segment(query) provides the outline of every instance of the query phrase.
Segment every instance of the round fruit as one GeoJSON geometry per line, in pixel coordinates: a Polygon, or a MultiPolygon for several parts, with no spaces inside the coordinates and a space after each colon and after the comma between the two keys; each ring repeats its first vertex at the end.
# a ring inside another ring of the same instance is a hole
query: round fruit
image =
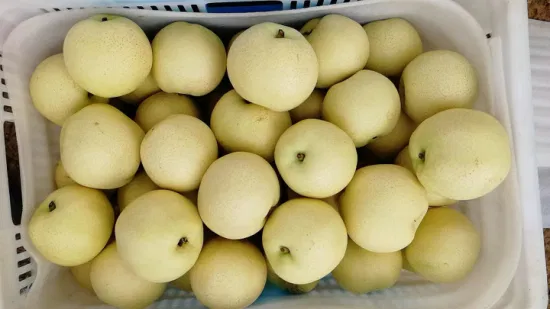
{"type": "Polygon", "coordinates": [[[401,106],[399,96],[397,90],[391,81],[384,76],[376,72],[367,70],[361,70],[346,80],[331,87],[327,93],[323,102],[323,118],[328,121],[336,125],[346,132],[352,139],[357,147],[361,147],[380,136],[390,134],[397,123],[400,114],[401,106]]]}
{"type": "Polygon", "coordinates": [[[402,256],[401,251],[386,253],[379,253],[371,252],[360,247],[351,240],[348,240],[348,244],[345,255],[339,265],[333,270],[332,275],[341,287],[353,293],[362,294],[391,287],[398,281],[402,267],[402,256]]]}
{"type": "MultiPolygon", "coordinates": [[[[426,190],[427,195],[427,199],[430,206],[444,206],[453,204],[457,202],[456,200],[450,199],[442,196],[438,194],[432,192],[428,190],[426,190]]],[[[395,164],[402,166],[406,168],[414,174],[415,174],[414,168],[411,161],[409,153],[409,147],[407,146],[399,153],[395,160],[395,164]]]]}
{"type": "Polygon", "coordinates": [[[324,198],[334,195],[344,189],[353,177],[357,163],[357,153],[353,142],[347,134],[336,126],[326,121],[315,119],[306,119],[294,125],[283,133],[277,143],[275,150],[275,161],[279,172],[287,185],[294,191],[302,196],[318,198],[324,198]]]}
{"type": "Polygon", "coordinates": [[[168,117],[168,116],[176,114],[184,114],[199,118],[199,112],[190,98],[184,95],[172,93],[159,92],[150,96],[141,103],[137,109],[136,113],[135,120],[146,133],[155,125],[168,117]]]}
{"type": "Polygon", "coordinates": [[[504,127],[492,116],[484,112],[467,109],[451,109],[439,113],[427,119],[419,125],[410,138],[409,153],[416,175],[426,190],[454,200],[466,200],[478,198],[492,191],[506,178],[511,166],[511,152],[508,136],[504,127]]]}
{"type": "Polygon", "coordinates": [[[216,34],[201,25],[179,21],[168,25],[158,32],[152,43],[154,60],[152,73],[160,88],[166,93],[179,93],[200,96],[206,95],[216,88],[224,76],[226,68],[226,54],[224,45],[216,34]]]}
{"type": "Polygon", "coordinates": [[[367,69],[376,71],[387,76],[399,76],[408,63],[423,52],[423,48],[421,38],[413,26],[406,20],[399,18],[391,18],[386,20],[374,21],[363,26],[364,30],[368,36],[370,44],[370,55],[366,65],[367,69]]]}
{"type": "Polygon", "coordinates": [[[125,262],[120,257],[117,251],[117,245],[113,243],[108,246],[93,260],[90,272],[91,283],[98,298],[102,301],[110,305],[120,308],[145,308],[151,304],[161,296],[166,288],[166,283],[155,283],[147,281],[137,276],[130,270],[125,262]]]}
{"type": "Polygon", "coordinates": [[[275,111],[287,111],[296,107],[306,100],[314,89],[318,75],[318,62],[314,51],[303,35],[293,28],[269,22],[265,22],[250,27],[236,38],[229,51],[227,61],[227,72],[232,85],[239,95],[248,101],[275,111]]]}
{"type": "Polygon", "coordinates": [[[126,206],[130,204],[134,200],[139,197],[148,192],[159,189],[159,187],[149,178],[145,172],[138,172],[132,180],[131,182],[117,190],[117,201],[120,211],[123,211],[126,206]]]}
{"type": "Polygon", "coordinates": [[[250,152],[261,156],[268,161],[273,161],[273,157],[276,143],[283,132],[291,126],[291,120],[288,112],[279,112],[273,111],[259,105],[253,104],[244,100],[232,89],[222,97],[215,106],[212,113],[210,123],[212,129],[218,141],[226,151],[230,152],[241,151],[250,152]]]}
{"type": "Polygon", "coordinates": [[[303,198],[290,200],[277,207],[267,221],[262,234],[262,241],[264,250],[269,263],[278,276],[289,283],[298,284],[307,284],[320,279],[329,274],[341,261],[346,251],[347,239],[346,227],[339,214],[328,204],[319,200],[303,198]]]}
{"type": "Polygon", "coordinates": [[[36,248],[48,261],[63,266],[75,266],[83,264],[91,260],[103,249],[110,237],[114,223],[114,214],[111,204],[101,191],[76,185],[71,185],[59,189],[50,194],[35,210],[30,220],[28,228],[29,237],[36,248]]]}
{"type": "Polygon", "coordinates": [[[218,146],[214,135],[208,126],[198,119],[189,115],[177,114],[168,117],[148,131],[141,145],[141,158],[143,166],[148,176],[160,187],[181,192],[194,190],[198,188],[202,177],[212,162],[218,157],[218,146]]]}
{"type": "Polygon", "coordinates": [[[418,123],[441,111],[453,108],[468,108],[472,107],[478,95],[478,82],[475,70],[465,57],[455,52],[444,50],[437,50],[424,53],[417,57],[406,66],[402,74],[400,84],[400,92],[403,97],[403,106],[406,113],[414,121],[418,123]]]}
{"type": "Polygon", "coordinates": [[[122,96],[133,91],[145,80],[151,69],[153,60],[151,47],[148,38],[140,27],[129,19],[120,16],[100,14],[78,22],[70,29],[65,38],[63,46],[64,60],[70,75],[79,85],[92,94],[107,98],[122,96]]]}
{"type": "Polygon", "coordinates": [[[116,223],[115,232],[120,257],[126,262],[131,270],[140,277],[152,282],[168,282],[179,278],[191,268],[197,260],[203,244],[203,226],[196,207],[188,199],[177,193],[166,190],[155,190],[144,194],[133,201],[121,213],[116,223]]]}
{"type": "Polygon", "coordinates": [[[265,259],[257,248],[248,242],[216,238],[205,244],[199,258],[191,271],[190,278],[192,289],[198,300],[207,307],[212,308],[239,309],[251,305],[260,295],[266,282],[267,270],[265,259]]]}
{"type": "Polygon", "coordinates": [[[410,244],[413,239],[416,230],[428,208],[428,204],[425,191],[413,174],[403,167],[395,165],[373,165],[359,169],[346,189],[340,199],[340,213],[346,225],[350,238],[359,246],[372,252],[385,253],[398,251],[410,244]]]}
{"type": "Polygon", "coordinates": [[[29,82],[30,95],[34,106],[43,116],[57,125],[61,126],[67,118],[84,107],[90,104],[87,91],[80,87],[71,77],[68,72],[63,59],[63,54],[57,54],[47,58],[38,65],[33,73],[29,82]]]}
{"type": "Polygon", "coordinates": [[[453,209],[442,207],[430,209],[418,229],[414,240],[405,250],[406,258],[413,271],[431,281],[441,283],[455,282],[462,279],[471,272],[478,258],[480,251],[480,235],[467,217],[453,209]]]}
{"type": "Polygon", "coordinates": [[[279,182],[276,173],[266,160],[255,154],[242,152],[236,152],[221,157],[210,166],[202,179],[198,195],[198,210],[205,225],[215,233],[225,238],[232,239],[242,239],[253,235],[262,229],[269,211],[277,204],[280,194],[279,182]]]}
{"type": "Polygon", "coordinates": [[[130,182],[139,167],[140,161],[140,145],[145,134],[138,125],[113,106],[106,104],[93,104],[84,108],[67,119],[62,128],[60,138],[60,145],[61,159],[66,172],[75,182],[88,187],[100,189],[112,189],[121,187],[130,182]]]}
{"type": "Polygon", "coordinates": [[[364,68],[369,57],[369,39],[359,23],[345,16],[334,14],[330,14],[319,19],[315,19],[307,23],[300,31],[307,39],[316,53],[319,64],[319,74],[316,86],[318,88],[328,88],[335,84],[344,80],[364,68]]]}

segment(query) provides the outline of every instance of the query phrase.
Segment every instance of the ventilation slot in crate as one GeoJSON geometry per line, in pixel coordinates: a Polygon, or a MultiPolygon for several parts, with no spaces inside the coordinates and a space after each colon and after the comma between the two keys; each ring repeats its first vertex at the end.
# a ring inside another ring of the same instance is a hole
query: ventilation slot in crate
{"type": "MultiPolygon", "coordinates": [[[[228,2],[198,3],[192,4],[192,3],[165,5],[157,5],[145,6],[141,5],[137,6],[122,6],[122,8],[129,9],[151,10],[160,11],[191,12],[224,13],[262,12],[271,11],[277,11],[287,9],[299,9],[327,5],[331,5],[339,3],[347,3],[361,0],[296,0],[294,1],[290,1],[290,7],[282,1],[242,1],[236,2],[226,1],[228,2]]],[[[54,8],[45,10],[49,11],[54,11],[69,10],[72,8],[54,8]]]]}
{"type": "Polygon", "coordinates": [[[257,12],[278,11],[283,9],[283,5],[282,1],[246,1],[242,2],[232,2],[214,3],[210,3],[206,4],[206,11],[209,13],[236,13],[253,12],[257,12]]]}
{"type": "Polygon", "coordinates": [[[17,261],[15,266],[17,267],[16,278],[13,280],[17,280],[19,291],[20,296],[29,292],[35,279],[37,270],[36,264],[24,247],[21,237],[21,232],[23,232],[20,227],[16,227],[18,232],[14,234],[15,242],[15,256],[17,261]]]}
{"type": "MultiPolygon", "coordinates": [[[[198,4],[184,3],[186,4],[163,5],[159,5],[143,6],[145,5],[130,6],[110,7],[103,7],[104,8],[118,8],[131,9],[150,10],[159,11],[192,12],[202,12],[206,10],[206,6],[196,3],[198,4]]],[[[66,10],[79,9],[85,9],[85,7],[80,7],[81,8],[49,8],[43,9],[49,12],[57,12],[66,10]]],[[[86,7],[87,8],[103,8],[96,6],[91,7],[86,7]]]]}
{"type": "MultiPolygon", "coordinates": [[[[21,224],[22,206],[21,177],[20,178],[19,158],[16,131],[14,122],[9,121],[5,121],[3,125],[4,133],[4,138],[6,158],[8,178],[8,186],[10,198],[11,210],[12,223],[17,226],[21,224]]],[[[25,249],[21,247],[23,251],[25,249]]]]}

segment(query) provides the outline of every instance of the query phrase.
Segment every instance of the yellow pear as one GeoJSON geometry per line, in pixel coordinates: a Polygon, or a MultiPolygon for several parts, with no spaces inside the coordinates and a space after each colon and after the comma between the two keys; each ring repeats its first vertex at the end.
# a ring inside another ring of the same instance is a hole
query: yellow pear
{"type": "Polygon", "coordinates": [[[170,24],[157,33],[152,43],[154,60],[152,73],[160,89],[168,93],[179,93],[197,96],[203,96],[215,89],[221,81],[225,73],[226,67],[226,55],[225,48],[221,40],[215,33],[200,25],[179,21],[170,24]]]}
{"type": "Polygon", "coordinates": [[[171,284],[184,291],[188,292],[192,292],[192,289],[190,280],[190,276],[191,270],[190,270],[183,275],[177,279],[171,282],[171,284]]]}
{"type": "Polygon", "coordinates": [[[316,119],[306,119],[292,126],[282,134],[277,143],[275,150],[275,162],[278,170],[287,185],[294,191],[303,196],[315,198],[325,198],[336,194],[345,188],[354,175],[357,162],[357,153],[353,141],[345,132],[332,123],[316,119]]]}
{"type": "Polygon", "coordinates": [[[422,53],[423,49],[421,38],[415,28],[407,21],[401,18],[392,18],[371,22],[363,26],[363,27],[368,36],[370,45],[370,55],[366,65],[367,69],[376,71],[387,76],[399,76],[409,62],[422,53]]]}
{"type": "MultiPolygon", "coordinates": [[[[426,190],[429,206],[444,206],[453,204],[457,202],[456,200],[450,199],[442,196],[438,194],[432,192],[428,190],[426,190]]],[[[408,145],[399,153],[395,160],[395,164],[402,166],[406,168],[414,174],[415,174],[414,168],[409,154],[409,150],[408,145]]]]}
{"type": "Polygon", "coordinates": [[[57,189],[68,185],[76,184],[76,182],[72,179],[70,177],[65,170],[61,161],[62,160],[59,160],[55,168],[55,173],[54,178],[57,189]]]}
{"type": "Polygon", "coordinates": [[[511,151],[508,136],[504,127],[492,116],[484,112],[467,109],[451,109],[439,113],[427,119],[419,125],[410,138],[409,147],[409,153],[416,175],[426,190],[454,200],[466,200],[478,198],[492,191],[506,178],[511,166],[511,151]]]}
{"type": "Polygon", "coordinates": [[[234,152],[218,159],[209,167],[201,181],[198,194],[198,210],[205,225],[215,233],[225,238],[232,239],[242,239],[253,235],[260,231],[264,225],[267,216],[271,208],[279,202],[280,192],[279,182],[276,173],[266,160],[255,154],[243,152],[234,152]]]}
{"type": "Polygon", "coordinates": [[[52,192],[34,211],[28,226],[29,237],[36,248],[46,259],[53,263],[63,266],[75,266],[83,264],[93,259],[105,246],[111,235],[114,222],[114,214],[111,204],[101,191],[76,185],[69,185],[52,192]]]}
{"type": "Polygon", "coordinates": [[[403,98],[403,106],[406,113],[414,121],[418,123],[441,111],[453,108],[471,108],[478,96],[478,82],[476,72],[474,68],[467,59],[458,53],[447,50],[437,50],[423,53],[417,57],[406,66],[402,74],[400,82],[400,93],[403,98]]]}
{"type": "Polygon", "coordinates": [[[346,132],[352,139],[357,147],[363,147],[375,138],[391,133],[398,121],[401,109],[399,95],[396,88],[390,80],[384,76],[376,72],[367,70],[361,70],[346,80],[331,87],[327,93],[323,102],[323,118],[328,121],[336,125],[346,132]]]}
{"type": "Polygon", "coordinates": [[[153,74],[149,74],[141,84],[132,92],[128,94],[124,95],[119,98],[126,103],[136,104],[141,102],[148,97],[153,94],[160,91],[160,89],[157,84],[152,75],[153,74]]]}
{"type": "Polygon", "coordinates": [[[316,53],[319,65],[319,73],[316,86],[318,88],[328,88],[335,84],[344,80],[364,68],[369,57],[369,39],[359,23],[343,15],[331,14],[318,19],[308,22],[300,31],[307,39],[316,53]]]}
{"type": "Polygon", "coordinates": [[[196,262],[203,244],[203,226],[196,207],[188,199],[177,193],[166,190],[155,190],[146,193],[134,200],[121,213],[116,223],[115,232],[119,254],[133,272],[140,277],[152,282],[167,282],[175,280],[185,274],[196,262]]]}
{"type": "Polygon", "coordinates": [[[224,149],[229,152],[241,151],[250,152],[259,155],[268,161],[273,161],[275,146],[282,133],[291,126],[291,120],[288,112],[279,112],[270,110],[262,106],[251,103],[242,99],[235,90],[231,90],[222,97],[215,106],[212,113],[210,121],[210,126],[218,141],[224,149]]]}
{"type": "Polygon", "coordinates": [[[384,158],[394,157],[397,154],[409,143],[410,136],[416,127],[416,125],[407,115],[402,112],[399,117],[397,123],[393,129],[389,134],[379,137],[369,143],[366,147],[378,156],[384,158]]]}
{"type": "Polygon", "coordinates": [[[412,270],[430,281],[441,283],[455,282],[464,278],[471,272],[479,256],[481,243],[480,235],[468,218],[456,210],[444,207],[430,209],[418,229],[414,240],[405,250],[405,256],[412,270]]]}
{"type": "Polygon", "coordinates": [[[302,294],[307,293],[313,290],[318,284],[319,280],[316,280],[310,283],[306,284],[295,284],[287,282],[278,276],[274,271],[271,265],[267,262],[268,269],[267,276],[267,280],[272,283],[278,287],[291,293],[292,294],[302,294]]]}
{"type": "Polygon", "coordinates": [[[206,124],[191,115],[178,114],[167,117],[148,131],[141,145],[141,158],[143,166],[148,176],[160,187],[176,191],[189,191],[197,189],[203,176],[210,164],[216,160],[218,153],[218,146],[214,134],[206,124]]]}
{"type": "Polygon", "coordinates": [[[349,239],[344,257],[338,266],[332,271],[332,275],[341,287],[351,292],[361,294],[392,287],[398,281],[402,267],[402,256],[401,251],[386,253],[375,253],[362,248],[349,239]]]}
{"type": "Polygon", "coordinates": [[[172,93],[159,92],[152,95],[143,101],[138,107],[136,113],[135,120],[146,133],[155,125],[169,116],[176,114],[184,114],[199,118],[199,112],[192,99],[184,95],[172,93]]]}
{"type": "Polygon", "coordinates": [[[275,111],[287,111],[296,107],[308,98],[315,86],[318,75],[318,65],[317,58],[313,49],[303,35],[293,28],[270,22],[264,22],[250,27],[237,37],[233,43],[228,53],[227,64],[227,72],[232,85],[239,95],[246,100],[275,111]]]}
{"type": "Polygon", "coordinates": [[[320,279],[329,274],[341,261],[346,251],[347,239],[346,227],[338,213],[328,204],[319,200],[304,198],[290,200],[277,207],[269,218],[263,230],[262,237],[263,246],[267,259],[277,276],[290,283],[297,284],[307,284],[320,279]]]}
{"type": "Polygon", "coordinates": [[[90,274],[91,265],[93,260],[83,264],[71,267],[70,270],[75,279],[80,286],[88,290],[93,292],[93,288],[91,283],[90,274]]]}
{"type": "Polygon", "coordinates": [[[425,190],[411,172],[405,168],[397,165],[382,164],[369,166],[359,169],[350,183],[340,198],[340,213],[345,223],[350,237],[356,244],[365,249],[377,253],[385,253],[398,251],[410,244],[420,223],[428,208],[428,203],[425,190]]]}
{"type": "Polygon", "coordinates": [[[65,38],[63,46],[64,60],[70,75],[79,85],[92,94],[107,98],[122,96],[133,91],[145,80],[151,69],[153,60],[151,47],[148,38],[140,27],[128,18],[114,15],[100,14],[78,22],[70,29],[65,38]]]}
{"type": "Polygon", "coordinates": [[[34,71],[29,82],[30,95],[34,106],[45,118],[56,124],[61,126],[67,118],[84,107],[90,104],[87,91],[77,84],[70,76],[64,63],[63,54],[57,54],[47,58],[38,65],[34,71]]]}
{"type": "Polygon", "coordinates": [[[112,189],[120,187],[130,182],[139,167],[140,161],[140,145],[144,136],[142,129],[134,122],[113,106],[98,103],[87,106],[66,120],[61,131],[60,144],[61,160],[68,175],[76,182],[85,186],[100,189],[112,189]]]}
{"type": "Polygon", "coordinates": [[[161,296],[166,288],[166,283],[156,283],[150,282],[136,275],[129,269],[127,264],[123,261],[117,251],[117,243],[111,243],[93,260],[90,271],[91,282],[94,290],[98,298],[102,301],[108,304],[119,308],[138,309],[144,309],[151,304],[161,296]]]}
{"type": "Polygon", "coordinates": [[[314,89],[310,96],[303,102],[295,108],[289,111],[292,122],[295,123],[305,119],[321,119],[322,115],[322,103],[324,99],[325,95],[321,90],[314,89]]]}
{"type": "Polygon", "coordinates": [[[253,245],[245,241],[229,240],[221,238],[216,238],[206,243],[195,266],[191,270],[190,279],[193,292],[199,301],[208,308],[240,309],[251,305],[260,295],[266,283],[267,271],[266,262],[260,251],[253,245]]]}
{"type": "Polygon", "coordinates": [[[146,173],[142,171],[137,173],[134,177],[131,182],[124,186],[118,189],[117,194],[117,201],[120,211],[123,211],[132,201],[146,193],[160,188],[148,177],[146,173]]]}

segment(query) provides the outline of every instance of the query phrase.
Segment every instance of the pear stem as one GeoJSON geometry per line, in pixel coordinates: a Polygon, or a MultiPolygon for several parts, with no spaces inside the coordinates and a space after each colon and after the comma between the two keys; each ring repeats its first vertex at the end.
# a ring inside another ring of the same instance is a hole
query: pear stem
{"type": "Polygon", "coordinates": [[[281,246],[280,249],[281,253],[286,254],[290,254],[290,252],[289,248],[285,247],[286,246],[281,246]]]}
{"type": "Polygon", "coordinates": [[[418,155],[418,158],[423,161],[425,160],[425,151],[421,151],[418,155]]]}
{"type": "Polygon", "coordinates": [[[101,22],[104,22],[108,20],[108,18],[107,17],[103,17],[101,20],[101,22]]]}
{"type": "Polygon", "coordinates": [[[304,160],[306,156],[304,153],[299,153],[297,154],[297,158],[300,162],[304,161],[304,160]]]}
{"type": "Polygon", "coordinates": [[[285,34],[283,30],[281,29],[279,29],[275,38],[284,38],[285,36],[285,34]]]}
{"type": "Polygon", "coordinates": [[[177,245],[180,247],[184,246],[183,245],[188,243],[188,241],[187,237],[181,237],[183,238],[179,238],[181,239],[179,240],[177,245]]]}
{"type": "Polygon", "coordinates": [[[48,206],[49,212],[51,212],[55,210],[56,209],[56,205],[54,201],[51,201],[48,206]]]}

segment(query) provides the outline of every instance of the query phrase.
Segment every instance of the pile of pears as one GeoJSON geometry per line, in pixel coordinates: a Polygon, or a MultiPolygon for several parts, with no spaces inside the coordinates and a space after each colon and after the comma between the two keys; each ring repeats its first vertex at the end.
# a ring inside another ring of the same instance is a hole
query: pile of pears
{"type": "Polygon", "coordinates": [[[248,307],[260,296],[267,280],[292,294],[313,291],[319,280],[331,274],[342,288],[357,294],[393,287],[405,269],[435,283],[457,282],[472,272],[480,253],[481,237],[473,223],[453,206],[460,201],[477,199],[493,191],[506,177],[511,167],[511,150],[506,129],[490,114],[472,109],[478,98],[477,72],[464,56],[449,50],[424,51],[421,37],[411,23],[400,18],[373,21],[363,26],[346,16],[330,14],[309,21],[299,30],[272,22],[259,23],[237,33],[226,46],[214,32],[201,25],[180,21],[167,25],[154,35],[152,42],[136,23],[122,16],[99,15],[77,22],[66,35],[62,52],[40,62],[28,83],[34,107],[47,119],[60,127],[60,158],[54,176],[57,188],[36,209],[28,225],[28,235],[36,250],[50,262],[70,268],[77,282],[105,303],[121,308],[143,309],[160,297],[169,283],[192,293],[207,307],[234,309],[248,307]]]}

